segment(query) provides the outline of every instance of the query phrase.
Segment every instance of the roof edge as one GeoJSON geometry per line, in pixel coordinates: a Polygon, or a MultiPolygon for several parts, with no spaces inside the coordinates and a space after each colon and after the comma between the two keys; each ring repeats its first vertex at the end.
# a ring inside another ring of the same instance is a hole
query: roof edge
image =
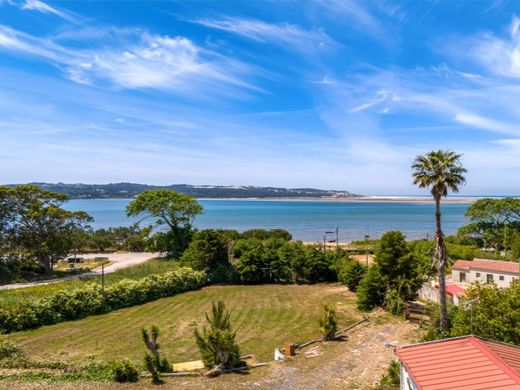
{"type": "Polygon", "coordinates": [[[509,366],[506,362],[495,353],[488,348],[482,341],[488,341],[493,342],[493,340],[482,339],[477,336],[471,336],[467,338],[471,343],[483,353],[507,375],[517,382],[520,385],[520,374],[509,366]]]}

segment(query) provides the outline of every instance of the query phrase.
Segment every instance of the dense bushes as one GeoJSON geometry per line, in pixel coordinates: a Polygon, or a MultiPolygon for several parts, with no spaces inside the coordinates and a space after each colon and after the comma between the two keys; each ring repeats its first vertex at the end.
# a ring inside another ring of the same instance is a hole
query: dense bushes
{"type": "Polygon", "coordinates": [[[343,284],[347,286],[351,291],[355,292],[357,289],[367,270],[367,268],[361,264],[356,260],[350,260],[338,270],[338,280],[343,284]]]}
{"type": "Polygon", "coordinates": [[[335,268],[335,262],[348,256],[344,251],[331,251],[324,253],[320,247],[308,247],[300,242],[288,242],[279,238],[272,238],[262,241],[256,238],[240,239],[234,242],[234,265],[238,274],[240,282],[249,284],[262,283],[313,283],[338,280],[335,268]]]}
{"type": "Polygon", "coordinates": [[[209,282],[233,282],[235,279],[235,273],[229,260],[229,253],[232,242],[225,232],[217,230],[208,229],[197,232],[180,259],[181,264],[190,267],[195,270],[204,271],[208,276],[209,282]]]}
{"type": "Polygon", "coordinates": [[[405,301],[414,298],[423,281],[425,275],[424,266],[416,255],[412,251],[401,232],[391,230],[383,235],[377,248],[374,260],[374,265],[370,268],[361,281],[357,289],[358,301],[358,307],[363,310],[369,310],[379,306],[384,306],[393,313],[398,313],[403,309],[405,301]]]}
{"type": "Polygon", "coordinates": [[[23,330],[70,320],[74,320],[97,314],[105,313],[113,310],[143,303],[201,287],[206,281],[206,276],[204,272],[194,271],[188,268],[182,268],[177,271],[168,272],[161,275],[153,275],[137,280],[123,280],[106,288],[104,293],[98,285],[94,285],[70,291],[60,291],[51,295],[28,302],[13,305],[0,309],[0,332],[5,333],[23,330]]]}
{"type": "Polygon", "coordinates": [[[476,284],[467,290],[465,302],[454,311],[450,336],[459,336],[469,334],[473,334],[499,341],[520,345],[520,283],[516,282],[506,289],[501,289],[495,286],[484,285],[476,284]]]}
{"type": "Polygon", "coordinates": [[[127,359],[123,359],[121,360],[112,362],[110,367],[112,374],[112,379],[117,382],[121,383],[130,382],[137,382],[139,378],[139,374],[136,367],[135,367],[134,363],[127,359]]]}

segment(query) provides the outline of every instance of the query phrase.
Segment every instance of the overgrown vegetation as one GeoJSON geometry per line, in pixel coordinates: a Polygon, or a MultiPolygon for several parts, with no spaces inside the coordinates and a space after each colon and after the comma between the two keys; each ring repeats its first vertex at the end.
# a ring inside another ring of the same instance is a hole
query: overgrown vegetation
{"type": "Polygon", "coordinates": [[[394,387],[398,387],[400,383],[400,365],[398,361],[395,360],[390,363],[386,373],[381,376],[380,383],[382,389],[392,388],[394,387]]]}
{"type": "Polygon", "coordinates": [[[120,383],[133,382],[137,382],[139,379],[139,374],[137,369],[133,362],[128,359],[123,359],[111,362],[110,367],[112,374],[112,380],[120,383]]]}

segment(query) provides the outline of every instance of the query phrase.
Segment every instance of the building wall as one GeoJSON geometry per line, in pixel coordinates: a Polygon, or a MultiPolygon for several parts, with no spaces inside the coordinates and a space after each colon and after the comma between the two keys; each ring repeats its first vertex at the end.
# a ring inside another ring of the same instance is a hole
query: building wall
{"type": "Polygon", "coordinates": [[[470,284],[476,282],[487,283],[487,274],[492,275],[493,282],[500,288],[508,288],[513,280],[518,278],[518,275],[508,273],[504,273],[489,271],[482,270],[472,269],[468,271],[453,269],[452,272],[452,282],[459,284],[470,284]],[[465,281],[461,281],[461,274],[465,274],[465,281]]]}
{"type": "Polygon", "coordinates": [[[401,364],[400,386],[400,390],[419,390],[419,389],[410,376],[403,365],[401,364]]]}

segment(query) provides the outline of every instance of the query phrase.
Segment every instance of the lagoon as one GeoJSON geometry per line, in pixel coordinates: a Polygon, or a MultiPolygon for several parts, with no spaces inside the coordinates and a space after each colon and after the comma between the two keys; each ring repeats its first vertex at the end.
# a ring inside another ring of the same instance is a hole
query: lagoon
{"type": "MultiPolygon", "coordinates": [[[[253,228],[282,228],[288,230],[295,239],[311,242],[323,241],[324,232],[339,228],[339,241],[344,242],[363,238],[367,233],[372,238],[380,237],[387,230],[400,230],[410,239],[432,237],[435,229],[434,204],[421,202],[372,201],[368,202],[277,200],[253,200],[206,199],[198,201],[204,206],[204,213],[196,218],[195,226],[200,229],[212,228],[235,229],[241,231],[253,228]]],[[[66,209],[75,211],[82,210],[90,214],[95,220],[91,225],[95,228],[102,228],[129,225],[139,220],[126,217],[125,208],[131,200],[127,199],[72,199],[64,205],[66,209]]],[[[442,206],[444,232],[452,235],[465,221],[464,214],[470,203],[447,203],[442,206]]]]}

